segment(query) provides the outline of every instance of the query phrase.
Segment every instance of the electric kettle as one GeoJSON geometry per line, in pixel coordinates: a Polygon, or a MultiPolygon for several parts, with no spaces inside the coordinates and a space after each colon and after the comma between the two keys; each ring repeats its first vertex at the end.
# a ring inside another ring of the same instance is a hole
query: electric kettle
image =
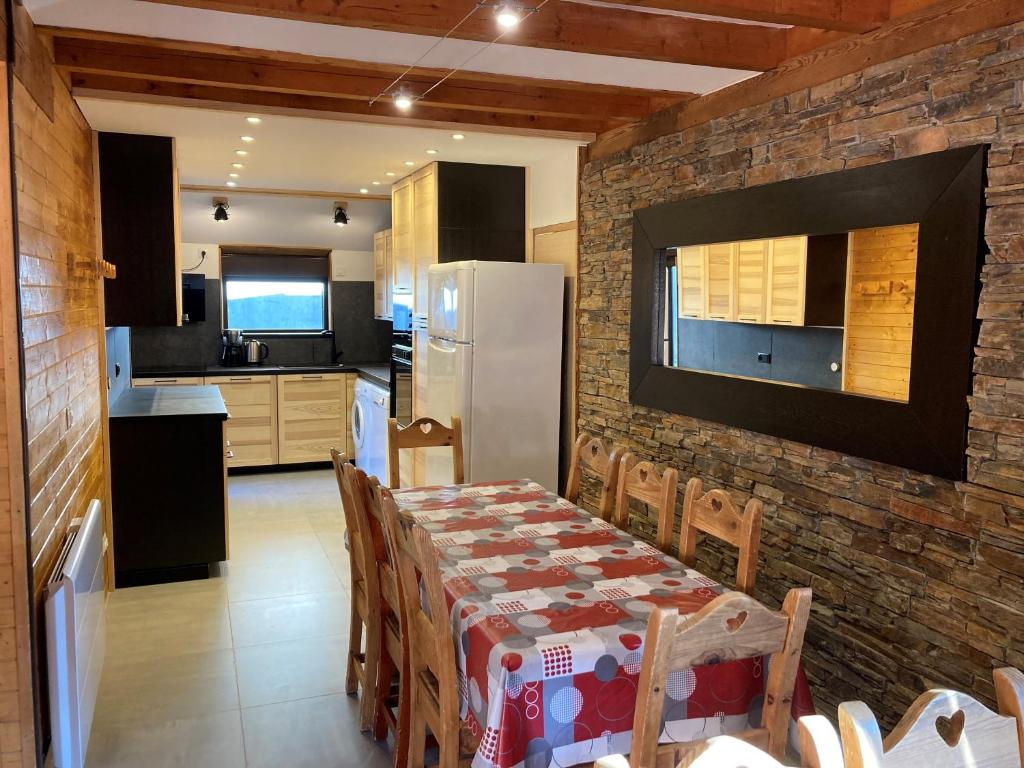
{"type": "Polygon", "coordinates": [[[257,340],[248,340],[244,342],[246,364],[259,364],[269,356],[269,348],[266,344],[257,340]]]}

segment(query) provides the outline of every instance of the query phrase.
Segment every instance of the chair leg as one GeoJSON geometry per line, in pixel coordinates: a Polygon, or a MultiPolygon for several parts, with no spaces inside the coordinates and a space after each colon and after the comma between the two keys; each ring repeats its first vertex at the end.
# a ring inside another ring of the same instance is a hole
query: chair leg
{"type": "Polygon", "coordinates": [[[438,736],[439,742],[439,757],[438,768],[458,768],[459,764],[460,750],[460,737],[458,725],[453,731],[448,722],[442,725],[443,734],[438,736]]]}
{"type": "Polygon", "coordinates": [[[394,768],[408,768],[409,758],[411,715],[411,683],[408,665],[403,662],[401,666],[399,688],[399,700],[397,724],[397,731],[395,737],[395,761],[394,768]]]}
{"type": "Polygon", "coordinates": [[[381,648],[381,632],[378,619],[377,626],[373,626],[373,622],[367,625],[366,642],[363,667],[364,688],[360,702],[360,730],[365,731],[370,730],[373,724],[375,706],[377,701],[377,687],[381,648]]]}
{"type": "Polygon", "coordinates": [[[386,712],[388,708],[392,681],[397,669],[385,646],[382,650],[379,662],[376,693],[374,707],[373,736],[377,741],[386,738],[388,732],[386,712]]]}
{"type": "Polygon", "coordinates": [[[426,721],[420,710],[416,688],[416,682],[411,684],[410,701],[408,768],[424,768],[425,763],[426,737],[426,721]]]}
{"type": "Polygon", "coordinates": [[[358,680],[356,672],[356,657],[361,651],[363,621],[356,609],[354,599],[351,608],[349,642],[347,661],[346,686],[345,687],[346,693],[350,695],[356,693],[358,685],[358,680]]]}

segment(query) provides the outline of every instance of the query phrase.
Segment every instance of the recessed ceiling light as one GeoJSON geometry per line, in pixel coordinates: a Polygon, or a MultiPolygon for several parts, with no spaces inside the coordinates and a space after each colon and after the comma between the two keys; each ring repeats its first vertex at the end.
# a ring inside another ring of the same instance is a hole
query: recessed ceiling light
{"type": "Polygon", "coordinates": [[[230,178],[238,178],[239,176],[239,174],[233,172],[228,174],[230,178]]]}
{"type": "Polygon", "coordinates": [[[241,169],[245,166],[241,163],[236,163],[238,162],[230,164],[232,165],[230,166],[237,169],[241,169]]]}
{"type": "Polygon", "coordinates": [[[237,186],[237,182],[228,180],[225,184],[230,187],[234,187],[237,186]]]}
{"type": "Polygon", "coordinates": [[[436,149],[430,149],[426,150],[426,153],[430,155],[434,155],[438,154],[439,151],[436,149]]]}
{"type": "Polygon", "coordinates": [[[389,177],[393,177],[397,174],[394,172],[388,171],[385,175],[389,177]]]}
{"type": "Polygon", "coordinates": [[[411,166],[410,167],[415,165],[415,162],[410,160],[408,160],[403,163],[407,166],[411,166]]]}
{"type": "Polygon", "coordinates": [[[262,122],[262,118],[255,116],[250,116],[246,118],[247,122],[254,125],[258,125],[262,122]]]}
{"type": "Polygon", "coordinates": [[[361,194],[368,194],[369,190],[366,188],[362,188],[359,190],[361,194]]]}
{"type": "Polygon", "coordinates": [[[243,157],[249,155],[248,151],[240,149],[234,151],[237,156],[241,156],[243,157]]]}
{"type": "Polygon", "coordinates": [[[464,139],[465,138],[464,134],[458,133],[454,133],[456,134],[452,134],[452,139],[455,140],[459,141],[464,139]]]}
{"type": "Polygon", "coordinates": [[[382,183],[376,180],[371,182],[373,186],[379,185],[382,183]]]}
{"type": "Polygon", "coordinates": [[[239,138],[244,142],[249,143],[251,143],[255,141],[254,137],[246,135],[244,135],[239,138]]]}

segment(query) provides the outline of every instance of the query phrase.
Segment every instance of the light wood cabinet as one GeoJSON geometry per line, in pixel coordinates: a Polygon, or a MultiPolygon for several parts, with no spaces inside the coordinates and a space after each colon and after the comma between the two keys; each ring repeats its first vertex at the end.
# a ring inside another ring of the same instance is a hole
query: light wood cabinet
{"type": "Polygon", "coordinates": [[[735,317],[735,278],[737,243],[720,243],[703,247],[706,280],[705,317],[709,319],[732,321],[735,317]]]}
{"type": "Polygon", "coordinates": [[[181,376],[177,377],[137,377],[132,379],[132,387],[138,387],[171,386],[198,386],[203,384],[203,377],[190,377],[181,376]]]}
{"type": "Polygon", "coordinates": [[[346,374],[291,374],[278,376],[277,391],[279,435],[279,464],[329,461],[331,447],[342,449],[347,446],[348,403],[346,374]]]}
{"type": "Polygon", "coordinates": [[[705,270],[703,250],[701,246],[691,246],[677,249],[676,257],[678,292],[678,313],[681,318],[702,319],[705,315],[705,270]]]}
{"type": "Polygon", "coordinates": [[[767,267],[766,321],[771,324],[804,325],[807,258],[807,236],[794,237],[769,240],[767,267]]]}
{"type": "Polygon", "coordinates": [[[438,263],[438,210],[436,164],[431,164],[412,175],[414,210],[414,247],[415,259],[414,300],[413,311],[415,317],[426,320],[429,300],[428,285],[429,266],[438,263]]]}
{"type": "Polygon", "coordinates": [[[374,314],[376,318],[389,320],[393,318],[392,309],[392,230],[384,230],[374,234],[374,314]]]}
{"type": "MultiPolygon", "coordinates": [[[[429,332],[423,329],[413,331],[413,360],[415,360],[413,386],[413,418],[431,417],[446,422],[444,417],[430,413],[427,396],[428,388],[429,332]]],[[[427,449],[419,448],[402,452],[413,456],[413,462],[407,462],[404,458],[400,462],[400,477],[404,487],[427,484],[427,469],[426,465],[427,449]]]]}
{"type": "Polygon", "coordinates": [[[406,294],[412,293],[414,284],[415,272],[414,209],[413,184],[412,177],[408,177],[396,183],[392,190],[392,289],[395,293],[406,294]]]}
{"type": "Polygon", "coordinates": [[[277,376],[268,375],[252,376],[226,376],[206,377],[205,384],[218,386],[230,415],[226,428],[226,438],[229,444],[228,467],[273,465],[278,463],[277,390],[277,376]]]}
{"type": "Polygon", "coordinates": [[[769,240],[742,241],[737,244],[735,292],[736,321],[748,323],[764,323],[767,317],[766,306],[766,283],[769,245],[769,240]]]}

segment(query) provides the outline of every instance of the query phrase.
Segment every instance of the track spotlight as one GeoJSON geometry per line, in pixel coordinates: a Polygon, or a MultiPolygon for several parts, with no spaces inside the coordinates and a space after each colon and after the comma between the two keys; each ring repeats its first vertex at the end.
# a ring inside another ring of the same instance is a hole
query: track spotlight
{"type": "Polygon", "coordinates": [[[518,4],[511,2],[497,4],[495,12],[495,17],[498,25],[504,29],[510,29],[516,27],[520,23],[523,13],[522,9],[518,4]]]}
{"type": "Polygon", "coordinates": [[[228,211],[229,205],[227,198],[213,198],[213,209],[214,207],[213,217],[216,222],[223,222],[228,221],[229,217],[228,211]]]}
{"type": "Polygon", "coordinates": [[[346,226],[349,222],[349,218],[346,211],[347,204],[343,202],[337,202],[335,205],[333,221],[337,226],[342,227],[346,226]]]}
{"type": "Polygon", "coordinates": [[[394,94],[394,103],[399,109],[408,110],[412,105],[414,100],[411,94],[403,88],[398,91],[394,94]]]}

